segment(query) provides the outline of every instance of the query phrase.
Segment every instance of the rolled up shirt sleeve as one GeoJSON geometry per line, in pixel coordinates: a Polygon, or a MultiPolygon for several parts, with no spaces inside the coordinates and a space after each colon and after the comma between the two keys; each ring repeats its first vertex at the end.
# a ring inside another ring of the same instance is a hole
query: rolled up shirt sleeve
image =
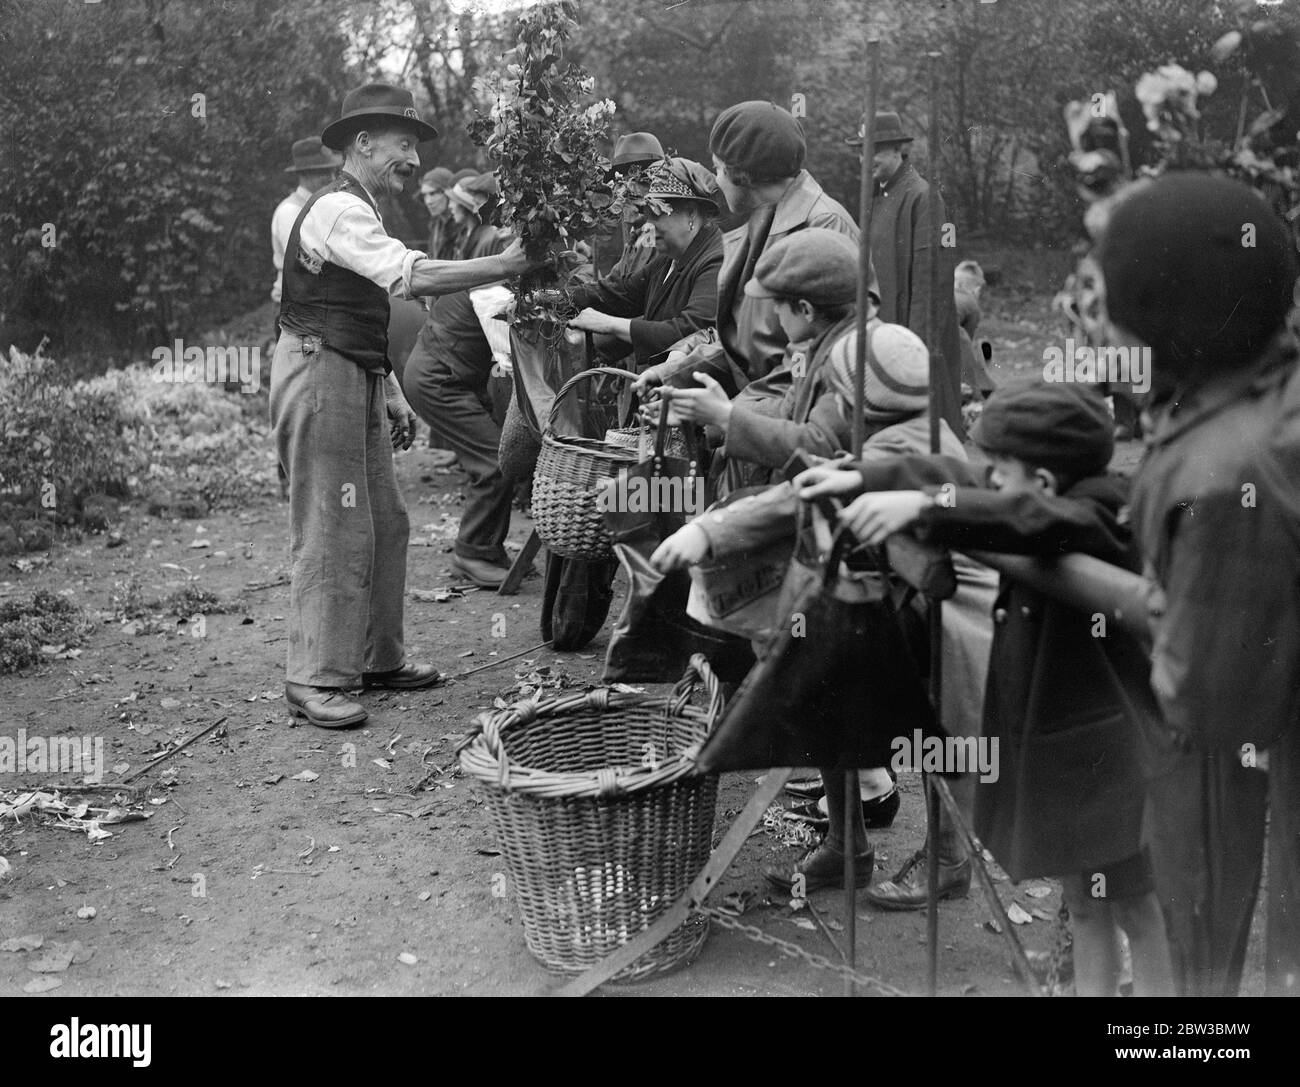
{"type": "Polygon", "coordinates": [[[415,262],[426,257],[424,252],[409,249],[398,240],[387,235],[377,214],[359,197],[340,192],[328,194],[317,201],[304,219],[299,232],[299,245],[308,253],[354,272],[375,283],[392,296],[411,299],[411,275],[415,262]]]}

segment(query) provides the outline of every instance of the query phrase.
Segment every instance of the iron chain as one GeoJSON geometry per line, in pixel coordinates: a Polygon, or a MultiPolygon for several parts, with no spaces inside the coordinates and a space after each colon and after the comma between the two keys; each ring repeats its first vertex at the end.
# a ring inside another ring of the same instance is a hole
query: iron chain
{"type": "Polygon", "coordinates": [[[786,956],[798,959],[815,968],[826,970],[856,984],[875,989],[887,996],[907,996],[908,994],[874,977],[860,973],[841,963],[834,963],[825,957],[808,951],[799,945],[767,933],[755,926],[744,923],[733,916],[713,907],[699,906],[697,911],[704,914],[723,928],[734,931],[757,943],[775,948],[786,956]]]}

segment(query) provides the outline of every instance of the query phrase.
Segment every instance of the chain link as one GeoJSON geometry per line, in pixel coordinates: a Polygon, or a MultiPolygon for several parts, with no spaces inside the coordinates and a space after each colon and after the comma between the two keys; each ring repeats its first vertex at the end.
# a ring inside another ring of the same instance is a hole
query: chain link
{"type": "Polygon", "coordinates": [[[1060,989],[1060,970],[1067,948],[1070,944],[1070,931],[1068,921],[1069,916],[1067,908],[1063,902],[1059,907],[1056,920],[1054,945],[1049,961],[1046,979],[1046,992],[1049,997],[1062,995],[1060,989]]]}
{"type": "Polygon", "coordinates": [[[906,996],[911,995],[874,977],[860,973],[850,968],[847,964],[835,963],[825,957],[808,951],[799,945],[767,933],[755,926],[744,923],[731,915],[713,907],[699,906],[697,911],[706,915],[721,927],[734,931],[757,943],[775,948],[786,956],[798,959],[815,968],[826,970],[846,980],[862,986],[873,988],[887,996],[906,996]]]}

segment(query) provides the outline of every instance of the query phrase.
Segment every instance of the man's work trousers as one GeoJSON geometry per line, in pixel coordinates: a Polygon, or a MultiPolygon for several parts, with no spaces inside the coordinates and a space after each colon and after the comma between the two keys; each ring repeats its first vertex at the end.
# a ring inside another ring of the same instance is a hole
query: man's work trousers
{"type": "Polygon", "coordinates": [[[404,665],[403,611],[410,520],[396,481],[382,375],[365,371],[320,343],[319,338],[283,332],[278,342],[271,372],[270,409],[278,455],[289,479],[291,576],[287,681],[321,687],[359,686],[363,672],[387,671],[404,665]]]}
{"type": "Polygon", "coordinates": [[[411,405],[430,427],[439,447],[454,451],[468,477],[464,505],[454,551],[459,557],[484,561],[500,566],[510,565],[504,547],[510,521],[514,484],[503,477],[499,467],[499,447],[505,406],[504,397],[493,397],[493,386],[509,389],[500,379],[490,379],[486,388],[476,389],[467,384],[417,344],[406,365],[403,386],[411,405]]]}

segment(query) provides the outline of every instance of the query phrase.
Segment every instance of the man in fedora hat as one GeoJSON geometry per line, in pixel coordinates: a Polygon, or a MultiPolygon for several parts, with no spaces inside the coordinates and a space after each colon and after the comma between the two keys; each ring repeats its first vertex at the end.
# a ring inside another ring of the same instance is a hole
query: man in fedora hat
{"type": "Polygon", "coordinates": [[[437,261],[387,235],[376,207],[381,196],[397,196],[420,167],[415,145],[438,134],[420,118],[408,90],[373,82],[346,95],[340,119],[326,127],[321,142],[345,155],[340,180],[311,197],[296,219],[286,250],[278,341],[271,374],[271,414],[278,452],[289,479],[292,559],[286,697],[292,713],[322,727],[340,727],[364,722],[367,711],[347,693],[356,688],[413,689],[432,685],[442,678],[434,667],[407,661],[402,631],[409,520],[395,476],[391,449],[411,446],[417,421],[387,361],[389,299],[449,293],[518,275],[533,266],[517,239],[503,254],[465,261],[437,261]]]}
{"type": "Polygon", "coordinates": [[[285,173],[297,174],[298,187],[280,202],[273,213],[271,230],[273,261],[276,273],[271,295],[273,301],[279,303],[281,299],[281,285],[284,256],[290,232],[301,209],[314,193],[333,180],[342,162],[341,156],[323,146],[321,139],[313,136],[296,141],[292,148],[292,164],[284,169],[285,173]]]}
{"type": "MultiPolygon", "coordinates": [[[[614,180],[619,180],[645,170],[665,158],[665,152],[659,139],[649,132],[636,132],[623,135],[617,140],[607,176],[614,180]]],[[[642,224],[638,223],[635,208],[627,208],[622,226],[622,251],[618,260],[606,275],[611,277],[628,278],[647,264],[658,254],[651,240],[648,245],[643,237],[642,224]]]]}
{"type": "MultiPolygon", "coordinates": [[[[870,246],[880,290],[882,321],[904,325],[922,337],[942,359],[942,369],[934,390],[941,416],[960,437],[966,434],[961,414],[961,381],[962,357],[955,304],[952,291],[953,268],[949,250],[941,248],[937,256],[940,261],[937,336],[930,331],[931,186],[909,162],[909,146],[915,137],[905,132],[897,112],[885,111],[875,114],[874,149],[871,171],[875,188],[870,227],[870,246]]],[[[845,138],[848,145],[861,148],[865,137],[865,120],[857,135],[845,138]]],[[[942,198],[936,192],[934,202],[941,223],[947,220],[942,198]]]]}

